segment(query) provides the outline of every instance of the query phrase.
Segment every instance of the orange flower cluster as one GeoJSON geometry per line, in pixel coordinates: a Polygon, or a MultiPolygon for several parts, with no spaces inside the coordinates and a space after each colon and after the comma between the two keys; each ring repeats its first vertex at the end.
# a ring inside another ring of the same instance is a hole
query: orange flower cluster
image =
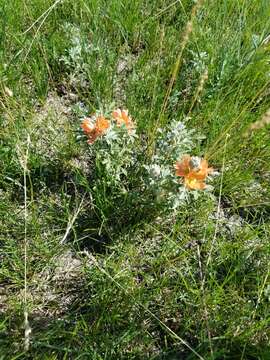
{"type": "MultiPolygon", "coordinates": [[[[94,114],[91,118],[86,118],[81,122],[81,127],[88,138],[88,143],[93,144],[98,138],[102,136],[106,133],[110,126],[110,121],[101,115],[96,118],[94,114]]],[[[116,122],[116,126],[120,127],[124,125],[127,129],[129,133],[135,128],[135,125],[131,118],[128,114],[128,110],[115,109],[112,113],[112,117],[116,122]]]]}
{"type": "Polygon", "coordinates": [[[101,116],[97,116],[95,123],[92,118],[85,118],[82,122],[81,127],[88,138],[88,142],[89,144],[93,144],[96,140],[99,137],[103,136],[106,132],[110,126],[110,123],[105,117],[101,116]]]}
{"type": "Polygon", "coordinates": [[[206,185],[205,182],[206,178],[213,170],[213,168],[209,168],[207,160],[194,157],[192,157],[189,155],[184,155],[181,161],[176,162],[175,166],[176,172],[176,176],[184,177],[184,183],[185,187],[191,190],[200,190],[205,189],[206,185]]]}

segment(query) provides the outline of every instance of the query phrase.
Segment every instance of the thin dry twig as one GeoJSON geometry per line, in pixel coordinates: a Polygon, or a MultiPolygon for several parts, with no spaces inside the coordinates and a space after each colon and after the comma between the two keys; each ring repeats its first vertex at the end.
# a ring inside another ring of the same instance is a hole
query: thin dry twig
{"type": "Polygon", "coordinates": [[[67,226],[66,231],[62,239],[61,238],[60,244],[63,245],[66,241],[70,231],[72,228],[83,206],[83,203],[85,198],[85,194],[84,194],[80,203],[76,209],[73,215],[70,219],[67,226]]]}
{"type": "Polygon", "coordinates": [[[25,55],[22,61],[22,64],[24,64],[29,54],[36,39],[41,28],[52,11],[62,0],[56,0],[54,4],[53,4],[37,19],[36,20],[23,34],[25,34],[31,30],[35,24],[37,24],[41,19],[39,26],[38,26],[36,31],[29,46],[27,46],[27,50],[25,55]]]}
{"type": "Polygon", "coordinates": [[[21,154],[20,161],[23,171],[23,178],[24,182],[23,186],[24,190],[24,296],[23,300],[24,310],[24,347],[25,351],[28,351],[30,346],[30,339],[31,329],[28,317],[29,317],[27,295],[28,291],[27,278],[27,266],[28,250],[27,227],[28,218],[27,201],[27,176],[29,172],[28,167],[28,161],[30,142],[30,137],[28,134],[27,139],[27,146],[25,154],[21,154]]]}
{"type": "Polygon", "coordinates": [[[174,85],[177,77],[179,73],[182,62],[182,56],[188,42],[191,34],[193,30],[193,25],[196,14],[199,9],[203,4],[203,0],[198,0],[192,9],[190,19],[186,24],[185,30],[184,30],[180,47],[177,57],[176,61],[173,68],[172,73],[168,87],[163,101],[161,109],[159,113],[158,118],[152,131],[152,138],[149,144],[150,154],[154,149],[154,142],[155,134],[159,126],[160,126],[161,120],[166,111],[170,95],[174,85]]]}
{"type": "Polygon", "coordinates": [[[47,17],[50,12],[62,1],[64,0],[56,0],[55,3],[54,3],[45,11],[26,29],[23,33],[23,35],[24,35],[30,31],[43,17],[47,17]]]}
{"type": "Polygon", "coordinates": [[[189,40],[191,34],[193,30],[193,25],[196,14],[198,10],[202,5],[203,4],[203,0],[199,0],[192,8],[190,20],[187,22],[183,36],[179,52],[173,70],[169,85],[163,102],[161,111],[159,115],[159,121],[161,117],[165,112],[172,89],[175,82],[180,69],[181,64],[182,60],[182,56],[185,48],[189,40]]]}

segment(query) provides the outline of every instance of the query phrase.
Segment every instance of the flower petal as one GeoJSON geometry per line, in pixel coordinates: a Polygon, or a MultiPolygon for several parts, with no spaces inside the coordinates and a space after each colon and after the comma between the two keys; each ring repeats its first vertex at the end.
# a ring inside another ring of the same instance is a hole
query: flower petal
{"type": "Polygon", "coordinates": [[[86,118],[82,121],[81,125],[80,125],[83,130],[86,134],[90,133],[94,130],[95,126],[91,120],[90,118],[86,118]]]}
{"type": "Polygon", "coordinates": [[[190,166],[189,165],[191,157],[188,155],[184,155],[181,162],[176,162],[175,166],[176,172],[176,176],[187,176],[190,170],[190,166]]]}
{"type": "Polygon", "coordinates": [[[202,180],[193,179],[187,178],[185,178],[185,182],[184,183],[185,187],[186,187],[191,190],[200,190],[205,189],[206,185],[202,180]]]}

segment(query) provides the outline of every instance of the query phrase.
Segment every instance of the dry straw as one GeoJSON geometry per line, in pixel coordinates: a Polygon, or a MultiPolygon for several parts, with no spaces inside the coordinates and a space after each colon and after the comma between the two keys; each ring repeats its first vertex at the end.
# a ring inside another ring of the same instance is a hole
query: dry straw
{"type": "Polygon", "coordinates": [[[152,132],[152,136],[149,145],[149,150],[150,156],[153,152],[155,135],[157,130],[160,125],[162,118],[166,111],[169,99],[173,88],[180,70],[182,62],[183,53],[190,38],[193,28],[194,21],[196,17],[197,12],[203,4],[203,0],[198,0],[191,10],[191,15],[189,20],[186,24],[185,28],[183,32],[182,39],[180,46],[180,49],[178,53],[177,58],[173,67],[173,68],[169,84],[165,95],[159,115],[154,128],[152,132]]]}
{"type": "Polygon", "coordinates": [[[30,137],[28,134],[27,139],[27,146],[25,154],[18,146],[17,150],[19,161],[23,171],[23,177],[24,199],[24,294],[23,298],[24,316],[24,350],[27,351],[29,350],[30,344],[31,327],[29,322],[28,301],[28,292],[27,271],[28,249],[28,243],[27,230],[28,220],[27,185],[27,176],[29,176],[28,163],[29,152],[30,144],[30,137]]]}
{"type": "Polygon", "coordinates": [[[198,10],[202,5],[204,0],[200,0],[193,6],[190,19],[187,23],[184,31],[182,40],[179,53],[173,69],[173,70],[169,85],[164,99],[161,111],[159,117],[159,121],[161,117],[164,114],[167,107],[169,97],[171,93],[174,84],[178,75],[180,69],[182,58],[183,53],[189,40],[191,34],[193,30],[193,25],[196,14],[198,10]]]}
{"type": "Polygon", "coordinates": [[[270,125],[270,109],[268,109],[268,110],[262,117],[262,118],[255,122],[251,124],[247,130],[244,134],[246,137],[251,133],[254,131],[261,129],[268,125],[270,125]]]}
{"type": "Polygon", "coordinates": [[[200,78],[198,86],[193,99],[187,116],[189,116],[194,107],[199,100],[199,97],[202,92],[204,88],[205,83],[208,79],[208,69],[206,68],[200,78]]]}

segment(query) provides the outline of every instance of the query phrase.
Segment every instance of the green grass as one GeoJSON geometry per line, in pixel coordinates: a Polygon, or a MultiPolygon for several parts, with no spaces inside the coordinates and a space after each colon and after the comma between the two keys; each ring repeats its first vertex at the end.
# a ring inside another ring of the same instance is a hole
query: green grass
{"type": "Polygon", "coordinates": [[[184,49],[182,40],[194,3],[189,0],[170,2],[159,0],[145,1],[91,0],[42,1],[0,0],[0,261],[0,359],[198,359],[255,359],[266,360],[270,358],[269,303],[270,299],[269,248],[270,224],[270,155],[269,126],[244,137],[245,130],[269,109],[269,61],[270,5],[268,1],[205,0],[194,19],[192,32],[184,49]],[[86,106],[89,113],[113,103],[129,109],[138,126],[138,153],[147,155],[156,138],[155,128],[186,118],[187,127],[203,137],[195,143],[194,155],[208,157],[210,163],[220,174],[213,179],[213,197],[201,194],[197,200],[190,201],[172,216],[168,213],[158,217],[152,208],[143,216],[132,216],[140,210],[132,207],[122,209],[107,189],[108,208],[103,199],[97,209],[93,203],[91,185],[94,168],[85,144],[77,140],[80,118],[86,106]],[[27,247],[27,308],[31,333],[29,350],[24,350],[25,238],[27,247]],[[162,107],[178,58],[180,66],[164,112],[162,107]],[[202,76],[207,68],[209,74],[202,91],[198,91],[202,76]],[[14,93],[10,97],[7,88],[14,93]]]}

